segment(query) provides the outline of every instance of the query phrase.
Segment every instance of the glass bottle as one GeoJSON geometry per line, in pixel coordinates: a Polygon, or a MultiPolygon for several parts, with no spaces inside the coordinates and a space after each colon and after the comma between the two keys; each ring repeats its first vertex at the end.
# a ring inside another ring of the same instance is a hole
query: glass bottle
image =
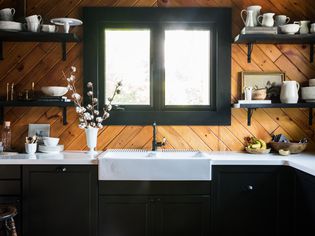
{"type": "Polygon", "coordinates": [[[11,149],[11,134],[10,121],[6,121],[5,120],[4,125],[2,132],[2,142],[4,151],[10,151],[11,149]]]}

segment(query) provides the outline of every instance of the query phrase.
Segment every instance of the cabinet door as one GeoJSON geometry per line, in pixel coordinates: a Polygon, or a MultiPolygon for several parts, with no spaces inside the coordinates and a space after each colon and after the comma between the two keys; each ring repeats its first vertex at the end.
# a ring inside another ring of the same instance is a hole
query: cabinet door
{"type": "Polygon", "coordinates": [[[213,174],[213,190],[215,194],[214,205],[214,229],[215,235],[225,236],[230,235],[241,235],[270,236],[277,235],[278,215],[278,171],[277,167],[249,166],[238,167],[236,166],[215,166],[213,174]]]}
{"type": "Polygon", "coordinates": [[[309,232],[315,232],[315,177],[300,171],[297,171],[296,180],[296,219],[297,223],[296,228],[296,235],[309,235],[309,232]]]}
{"type": "Polygon", "coordinates": [[[150,216],[150,203],[149,198],[140,196],[100,196],[99,203],[99,236],[146,236],[151,235],[149,226],[151,217],[150,216]]]}
{"type": "Polygon", "coordinates": [[[154,203],[153,207],[154,215],[154,225],[156,236],[172,236],[176,235],[183,236],[208,236],[210,231],[210,195],[198,196],[187,196],[183,195],[181,196],[168,196],[158,197],[154,198],[154,203]]]}
{"type": "Polygon", "coordinates": [[[97,168],[93,166],[66,166],[62,167],[52,166],[25,166],[23,169],[23,226],[24,236],[67,236],[71,235],[82,236],[96,236],[96,219],[97,189],[97,168]]]}

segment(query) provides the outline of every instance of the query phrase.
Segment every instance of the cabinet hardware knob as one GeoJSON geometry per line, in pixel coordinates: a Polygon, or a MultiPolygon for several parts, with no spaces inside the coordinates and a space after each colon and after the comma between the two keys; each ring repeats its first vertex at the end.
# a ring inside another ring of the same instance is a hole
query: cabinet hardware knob
{"type": "Polygon", "coordinates": [[[248,190],[253,190],[255,188],[251,185],[248,185],[248,190]]]}
{"type": "Polygon", "coordinates": [[[64,167],[60,167],[62,168],[57,168],[57,170],[55,171],[60,172],[66,172],[68,170],[64,167]]]}

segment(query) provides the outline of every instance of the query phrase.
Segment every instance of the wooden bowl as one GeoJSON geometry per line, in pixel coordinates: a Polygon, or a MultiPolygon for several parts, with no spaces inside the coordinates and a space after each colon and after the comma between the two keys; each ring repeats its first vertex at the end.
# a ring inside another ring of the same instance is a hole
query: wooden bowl
{"type": "Polygon", "coordinates": [[[284,150],[288,150],[293,154],[299,153],[305,150],[307,146],[307,143],[301,143],[293,142],[289,143],[281,142],[270,142],[270,144],[273,150],[277,151],[277,152],[282,149],[284,150]]]}
{"type": "Polygon", "coordinates": [[[248,153],[253,154],[266,154],[270,153],[271,149],[270,148],[266,149],[252,149],[245,147],[245,149],[248,153]]]}
{"type": "Polygon", "coordinates": [[[267,89],[265,88],[261,88],[263,89],[257,89],[252,92],[252,99],[255,100],[265,100],[267,96],[267,89]]]}

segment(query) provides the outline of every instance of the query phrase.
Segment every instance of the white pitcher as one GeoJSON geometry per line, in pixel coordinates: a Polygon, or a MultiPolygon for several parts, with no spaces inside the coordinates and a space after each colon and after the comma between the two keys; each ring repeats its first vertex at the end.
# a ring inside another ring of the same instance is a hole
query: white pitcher
{"type": "Polygon", "coordinates": [[[309,32],[309,27],[310,21],[306,20],[302,20],[304,21],[294,21],[294,24],[296,24],[300,25],[300,34],[308,34],[309,32]]]}
{"type": "Polygon", "coordinates": [[[297,103],[299,98],[298,92],[300,87],[299,83],[296,81],[283,81],[281,88],[280,99],[282,103],[297,103]]]}
{"type": "Polygon", "coordinates": [[[265,27],[273,27],[274,25],[274,18],[273,18],[275,14],[276,13],[264,13],[264,14],[257,17],[257,19],[258,23],[265,27]],[[262,20],[259,19],[263,18],[262,19],[262,20]]]}
{"type": "Polygon", "coordinates": [[[252,27],[256,26],[254,24],[254,11],[252,10],[242,10],[241,15],[241,17],[243,21],[245,26],[248,27],[252,27]],[[244,20],[243,16],[243,12],[246,12],[246,20],[244,20]]]}
{"type": "MultiPolygon", "coordinates": [[[[252,16],[253,22],[253,26],[257,26],[258,25],[257,18],[260,14],[260,11],[262,7],[258,5],[254,5],[252,6],[248,6],[245,10],[244,8],[241,12],[241,17],[246,27],[246,21],[244,17],[244,13],[247,13],[248,13],[248,10],[249,11],[253,11],[253,18],[252,16]]],[[[247,18],[248,16],[248,14],[247,14],[247,18]]]]}

